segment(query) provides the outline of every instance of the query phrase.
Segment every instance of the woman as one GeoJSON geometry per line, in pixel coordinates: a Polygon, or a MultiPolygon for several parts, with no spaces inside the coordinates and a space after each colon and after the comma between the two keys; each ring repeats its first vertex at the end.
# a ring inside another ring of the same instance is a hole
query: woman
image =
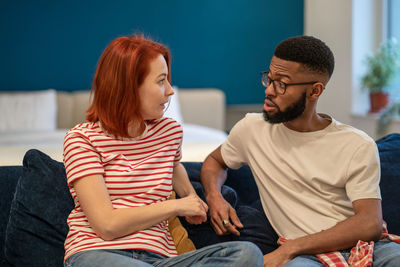
{"type": "Polygon", "coordinates": [[[120,37],[113,41],[104,51],[98,64],[92,88],[93,100],[87,112],[88,123],[79,124],[67,133],[64,144],[64,159],[69,187],[76,206],[68,217],[69,232],[65,244],[65,266],[193,266],[255,266],[262,265],[262,254],[256,246],[247,242],[236,242],[222,243],[179,255],[169,231],[167,219],[172,216],[184,216],[189,223],[198,224],[206,221],[207,206],[196,194],[181,163],[182,128],[177,122],[169,118],[162,117],[170,96],[174,94],[170,81],[170,53],[166,47],[143,37],[134,35],[130,37],[120,37]],[[168,200],[173,189],[182,198],[168,200]]]}

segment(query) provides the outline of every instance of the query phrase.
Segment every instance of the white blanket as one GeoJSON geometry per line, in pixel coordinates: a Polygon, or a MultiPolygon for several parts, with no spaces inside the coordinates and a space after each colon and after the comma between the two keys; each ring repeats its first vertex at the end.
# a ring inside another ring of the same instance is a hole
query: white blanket
{"type": "MultiPolygon", "coordinates": [[[[45,153],[55,160],[59,161],[63,161],[63,141],[67,130],[56,130],[54,131],[42,131],[20,132],[14,132],[0,133],[0,166],[22,165],[23,158],[26,152],[30,149],[37,149],[45,153]]],[[[212,151],[225,141],[227,135],[225,132],[202,126],[184,123],[183,126],[184,135],[183,139],[182,156],[182,161],[198,161],[202,162],[212,151]]]]}

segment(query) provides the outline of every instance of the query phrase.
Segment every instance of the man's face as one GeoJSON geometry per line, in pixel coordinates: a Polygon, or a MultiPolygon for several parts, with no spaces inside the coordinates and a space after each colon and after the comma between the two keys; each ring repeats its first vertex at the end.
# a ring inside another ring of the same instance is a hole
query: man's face
{"type": "Polygon", "coordinates": [[[306,93],[306,89],[310,87],[312,84],[304,85],[282,85],[284,84],[299,83],[312,81],[312,77],[307,73],[305,72],[300,63],[283,60],[274,56],[271,60],[269,69],[268,78],[275,80],[265,90],[266,97],[265,97],[263,114],[265,120],[271,123],[281,123],[291,121],[299,117],[303,114],[307,104],[306,93]],[[283,94],[278,92],[282,90],[274,90],[280,85],[286,88],[283,94]]]}
{"type": "MultiPolygon", "coordinates": [[[[305,109],[306,103],[306,94],[304,91],[303,93],[299,100],[293,103],[284,110],[282,111],[279,106],[276,105],[277,112],[273,113],[268,113],[264,108],[263,113],[264,120],[271,123],[274,124],[286,122],[293,120],[301,116],[303,113],[305,109]]],[[[270,99],[271,103],[274,103],[271,101],[270,99]]]]}

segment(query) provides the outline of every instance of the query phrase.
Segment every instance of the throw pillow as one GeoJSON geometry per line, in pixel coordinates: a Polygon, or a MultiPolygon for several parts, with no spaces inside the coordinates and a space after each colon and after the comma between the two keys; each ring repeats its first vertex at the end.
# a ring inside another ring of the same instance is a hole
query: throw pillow
{"type": "Polygon", "coordinates": [[[21,92],[15,93],[11,92],[5,93],[0,93],[0,132],[26,131],[29,130],[48,130],[52,131],[56,129],[57,104],[56,100],[56,91],[51,89],[47,90],[28,92],[21,92]]]}
{"type": "Polygon", "coordinates": [[[68,231],[66,220],[74,205],[66,181],[65,170],[63,164],[52,159],[45,154],[37,150],[29,150],[24,157],[22,175],[18,182],[11,207],[9,220],[6,231],[5,244],[5,256],[8,262],[16,266],[62,266],[64,255],[64,241],[68,231]]]}
{"type": "MultiPolygon", "coordinates": [[[[186,230],[182,225],[179,220],[177,216],[172,216],[174,217],[169,218],[168,222],[169,224],[169,230],[171,234],[175,244],[178,254],[181,254],[192,251],[196,249],[192,241],[189,239],[188,234],[186,230]]],[[[170,198],[171,199],[175,199],[175,192],[173,192],[170,198]]]]}

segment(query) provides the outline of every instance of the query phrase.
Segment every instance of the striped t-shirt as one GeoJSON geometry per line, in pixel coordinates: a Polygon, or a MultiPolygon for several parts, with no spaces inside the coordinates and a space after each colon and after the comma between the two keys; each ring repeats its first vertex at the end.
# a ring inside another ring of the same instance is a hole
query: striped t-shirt
{"type": "Polygon", "coordinates": [[[71,212],[67,220],[69,231],[65,243],[65,260],[71,255],[80,251],[96,249],[142,249],[158,253],[169,257],[177,255],[176,248],[168,228],[168,221],[165,220],[147,229],[130,234],[110,241],[105,241],[96,234],[91,227],[81,207],[72,184],[75,180],[91,175],[99,174],[103,176],[109,193],[112,204],[115,209],[144,206],[167,200],[172,191],[172,177],[174,163],[181,159],[182,127],[175,121],[168,118],[163,118],[147,126],[145,131],[140,137],[133,139],[123,139],[110,136],[103,131],[99,123],[84,123],[76,126],[67,133],[64,143],[64,160],[69,188],[75,204],[75,208],[71,212]]]}

